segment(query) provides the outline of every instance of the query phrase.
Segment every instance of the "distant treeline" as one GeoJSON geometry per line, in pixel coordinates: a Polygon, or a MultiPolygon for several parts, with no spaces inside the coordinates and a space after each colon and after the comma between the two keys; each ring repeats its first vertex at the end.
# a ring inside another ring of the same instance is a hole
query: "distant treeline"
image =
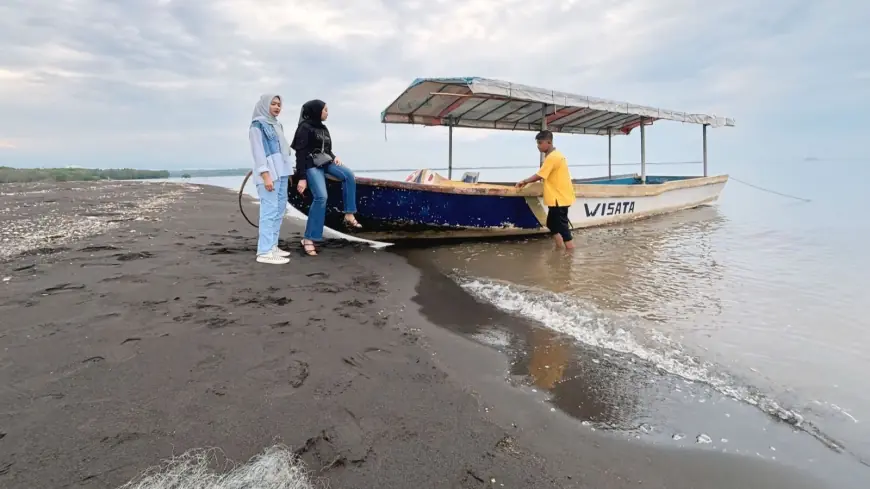
{"type": "Polygon", "coordinates": [[[0,167],[0,183],[15,183],[49,181],[63,182],[72,181],[124,180],[154,179],[169,178],[171,172],[163,170],[141,170],[125,168],[121,169],[97,169],[75,168],[36,168],[26,169],[6,167],[0,167]]]}
{"type": "Polygon", "coordinates": [[[247,168],[238,168],[236,169],[210,169],[188,170],[171,171],[170,173],[171,177],[180,177],[184,178],[199,177],[239,176],[244,176],[250,170],[247,168]]]}

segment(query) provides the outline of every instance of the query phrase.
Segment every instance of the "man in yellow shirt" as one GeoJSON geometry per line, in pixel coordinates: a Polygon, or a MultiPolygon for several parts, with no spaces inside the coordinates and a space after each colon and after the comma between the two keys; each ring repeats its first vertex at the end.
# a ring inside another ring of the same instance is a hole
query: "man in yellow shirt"
{"type": "Polygon", "coordinates": [[[547,216],[546,226],[553,235],[557,247],[574,248],[571,231],[571,225],[568,215],[568,208],[575,202],[575,195],[566,157],[553,146],[553,133],[545,129],[536,135],[537,149],[546,156],[539,170],[536,174],[517,183],[516,187],[521,188],[528,184],[543,179],[543,199],[549,210],[547,216]]]}

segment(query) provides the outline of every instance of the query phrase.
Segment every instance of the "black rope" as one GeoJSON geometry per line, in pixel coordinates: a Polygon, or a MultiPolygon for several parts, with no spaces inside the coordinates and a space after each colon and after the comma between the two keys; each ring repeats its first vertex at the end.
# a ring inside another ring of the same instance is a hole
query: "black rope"
{"type": "MultiPolygon", "coordinates": [[[[512,166],[495,166],[473,167],[467,167],[455,166],[451,168],[454,170],[493,170],[516,169],[524,169],[533,168],[528,165],[516,165],[512,166]]],[[[354,169],[354,172],[359,174],[368,173],[410,172],[419,170],[421,168],[393,168],[389,169],[354,169]]],[[[701,164],[701,161],[686,161],[682,162],[650,162],[646,163],[647,166],[664,165],[694,165],[701,164]]],[[[605,164],[569,164],[569,168],[590,167],[605,167],[609,165],[605,164]]],[[[610,166],[616,167],[639,166],[641,163],[614,163],[610,166]]],[[[436,171],[448,170],[447,167],[434,167],[425,169],[436,171]]]]}
{"type": "Polygon", "coordinates": [[[776,195],[801,201],[806,202],[811,202],[811,199],[801,197],[787,194],[783,193],[756,185],[750,183],[736,178],[732,176],[729,176],[729,179],[736,181],[743,184],[761,191],[770,193],[776,195]]]}
{"type": "Polygon", "coordinates": [[[252,175],[253,171],[248,171],[243,181],[239,190],[238,199],[239,207],[240,211],[247,222],[253,227],[258,228],[258,225],[253,223],[248,217],[245,212],[242,205],[242,198],[244,193],[244,189],[249,179],[252,175]]]}

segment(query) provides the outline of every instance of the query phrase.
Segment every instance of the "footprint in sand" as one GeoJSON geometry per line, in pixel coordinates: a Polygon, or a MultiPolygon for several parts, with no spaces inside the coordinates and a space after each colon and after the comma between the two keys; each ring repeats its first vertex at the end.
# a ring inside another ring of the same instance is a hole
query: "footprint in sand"
{"type": "Polygon", "coordinates": [[[68,291],[81,290],[86,288],[84,284],[61,283],[43,290],[42,295],[51,295],[68,291]]]}
{"type": "Polygon", "coordinates": [[[271,359],[249,370],[246,374],[252,378],[269,382],[281,381],[271,394],[276,397],[280,397],[292,394],[294,390],[303,386],[310,374],[310,366],[308,362],[299,358],[280,357],[271,359]],[[282,384],[288,388],[281,388],[282,384]]]}
{"type": "Polygon", "coordinates": [[[128,261],[151,258],[155,256],[152,252],[143,251],[141,252],[124,253],[113,255],[119,261],[128,261]]]}

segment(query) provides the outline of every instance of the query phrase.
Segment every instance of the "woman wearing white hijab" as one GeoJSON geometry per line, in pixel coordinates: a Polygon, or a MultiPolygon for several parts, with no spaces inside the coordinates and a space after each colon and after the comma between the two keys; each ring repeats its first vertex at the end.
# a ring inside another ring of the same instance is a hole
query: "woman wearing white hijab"
{"type": "Polygon", "coordinates": [[[290,161],[290,148],[285,138],[282,125],[277,119],[282,107],[281,96],[272,94],[263,94],[254,108],[249,134],[253,161],[253,175],[260,201],[259,226],[259,233],[256,262],[271,264],[285,264],[289,262],[290,253],[278,248],[279,234],[287,206],[288,179],[293,170],[290,161]]]}

